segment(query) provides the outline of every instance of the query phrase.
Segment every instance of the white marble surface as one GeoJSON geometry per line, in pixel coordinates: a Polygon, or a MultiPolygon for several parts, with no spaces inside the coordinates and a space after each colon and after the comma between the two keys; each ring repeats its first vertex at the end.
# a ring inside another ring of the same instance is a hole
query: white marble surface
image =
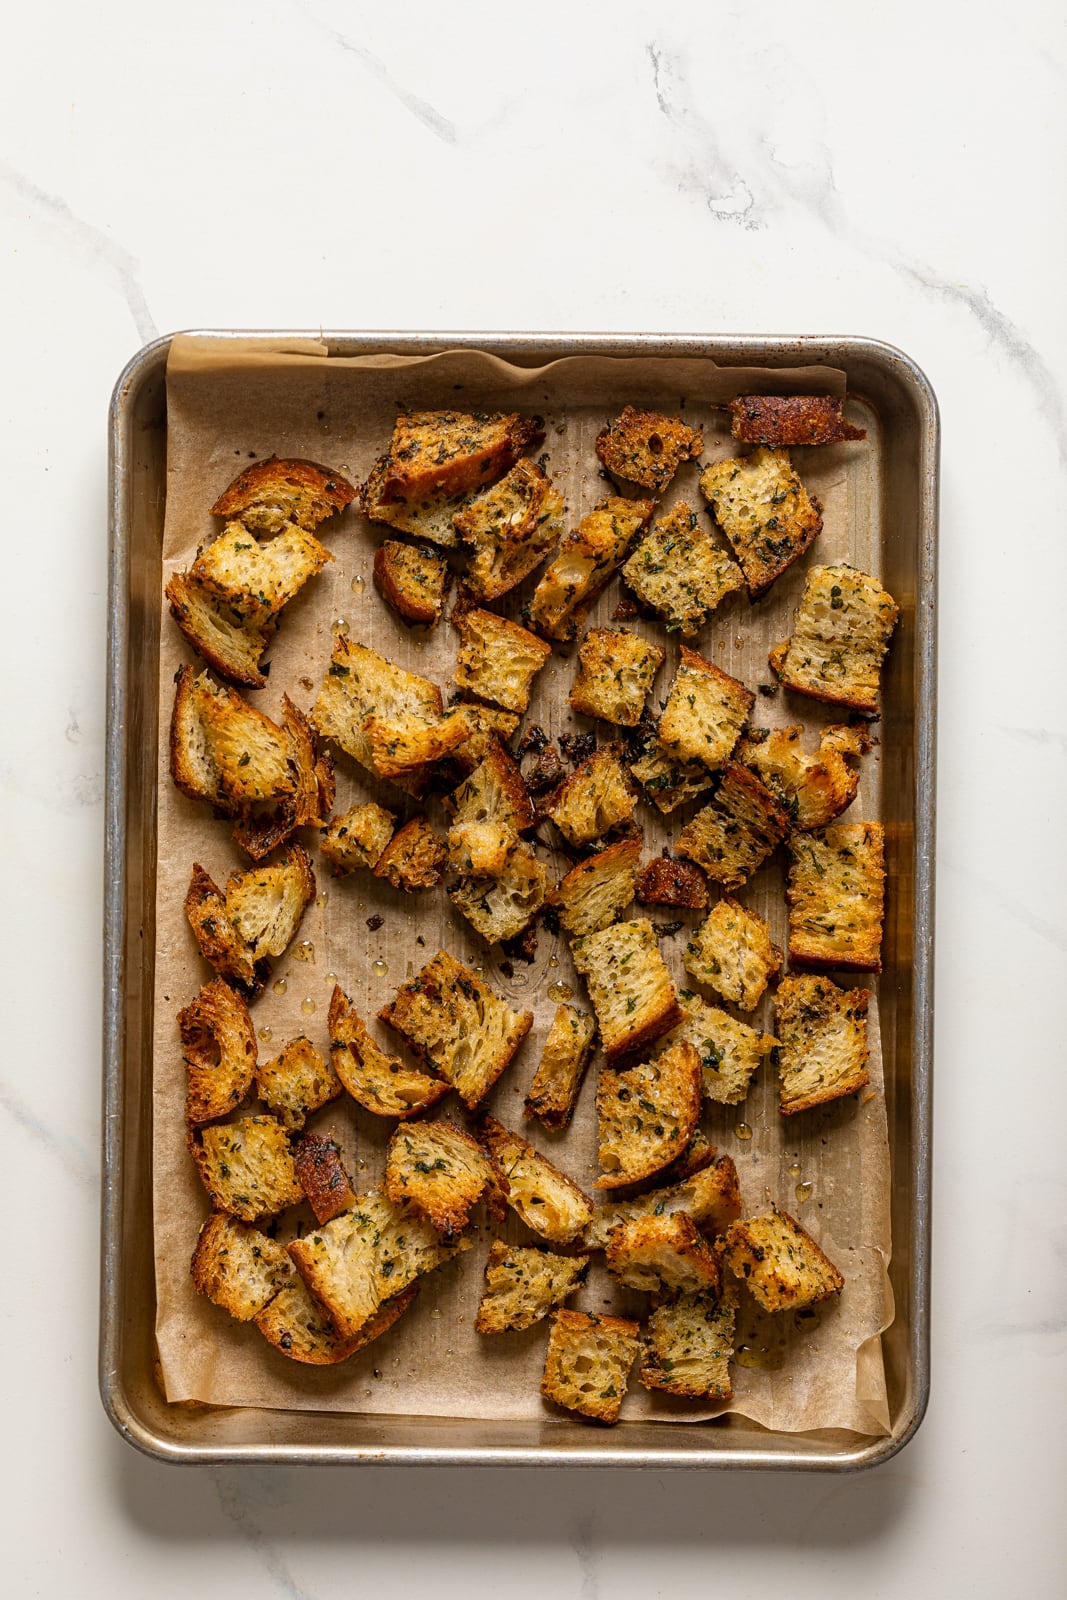
{"type": "Polygon", "coordinates": [[[0,1518],[10,1596],[283,1595],[315,1600],[396,1586],[445,1594],[639,1598],[711,1587],[736,1596],[1062,1594],[1064,1275],[1064,714],[1064,29],[1053,3],[749,4],[384,6],[329,0],[188,0],[176,7],[51,1],[7,16],[0,172],[6,332],[2,481],[8,486],[2,640],[6,1026],[0,1085],[7,1206],[0,1518]],[[139,1458],[113,1435],[96,1398],[101,853],[104,717],[105,409],[116,372],[145,339],[185,326],[864,332],[901,345],[925,367],[941,399],[943,432],[934,1396],[919,1437],[888,1467],[856,1477],[166,1469],[139,1458]]]}

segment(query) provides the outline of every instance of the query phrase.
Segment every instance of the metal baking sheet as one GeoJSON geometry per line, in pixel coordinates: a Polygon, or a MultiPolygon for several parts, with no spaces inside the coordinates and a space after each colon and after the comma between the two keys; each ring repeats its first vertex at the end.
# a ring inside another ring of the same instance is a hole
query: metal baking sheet
{"type": "Polygon", "coordinates": [[[852,1434],[775,1434],[733,1415],[694,1425],[626,1421],[610,1434],[547,1417],[535,1423],[167,1406],[156,1383],[150,1187],[151,1034],[160,563],[165,488],[167,339],[144,348],[119,379],[111,410],[111,537],[105,1014],[105,1175],[100,1383],[106,1407],[119,1432],[153,1455],[176,1460],[483,1462],[854,1468],[887,1458],[911,1435],[923,1415],[928,1385],[929,1168],[933,834],[934,640],[937,437],[936,404],[922,373],[899,352],[870,340],[820,339],[344,334],[325,336],[331,354],[427,354],[444,349],[484,349],[518,365],[538,366],[565,355],[709,357],[722,367],[834,365],[846,373],[849,392],[876,420],[878,444],[873,536],[881,553],[880,577],[903,604],[881,729],[885,751],[883,808],[897,911],[887,929],[886,969],[880,981],[892,1166],[894,1322],[883,1338],[892,1423],[888,1437],[865,1441],[852,1434]]]}

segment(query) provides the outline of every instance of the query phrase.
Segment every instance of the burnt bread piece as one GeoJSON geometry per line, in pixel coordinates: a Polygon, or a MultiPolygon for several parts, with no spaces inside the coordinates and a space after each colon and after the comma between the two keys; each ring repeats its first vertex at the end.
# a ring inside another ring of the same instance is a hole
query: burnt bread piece
{"type": "Polygon", "coordinates": [[[732,436],[740,442],[772,447],[813,446],[866,439],[866,430],[852,425],[843,416],[843,399],[824,395],[769,396],[763,395],[736,396],[729,404],[732,436]]]}

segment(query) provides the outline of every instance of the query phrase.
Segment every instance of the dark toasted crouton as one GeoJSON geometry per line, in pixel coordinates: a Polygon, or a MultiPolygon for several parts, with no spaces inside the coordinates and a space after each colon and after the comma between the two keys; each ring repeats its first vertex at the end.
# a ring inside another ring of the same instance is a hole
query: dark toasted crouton
{"type": "Polygon", "coordinates": [[[467,1224],[471,1211],[493,1178],[492,1167],[482,1147],[469,1135],[450,1123],[408,1122],[394,1131],[387,1153],[384,1186],[388,1198],[398,1206],[408,1202],[417,1214],[426,1218],[437,1231],[448,1236],[460,1232],[467,1224]]]}
{"type": "Polygon", "coordinates": [[[574,847],[581,848],[601,839],[612,830],[629,823],[636,806],[637,796],[615,750],[610,747],[601,747],[578,767],[543,803],[542,808],[574,847]]]}
{"type": "Polygon", "coordinates": [[[363,1021],[339,986],[335,986],[330,1002],[328,1017],[331,1057],[335,1071],[349,1094],[366,1109],[377,1115],[407,1119],[429,1109],[448,1093],[449,1084],[404,1064],[399,1058],[390,1057],[371,1039],[363,1021]]]}
{"type": "Polygon", "coordinates": [[[241,521],[245,526],[258,532],[275,533],[291,522],[309,530],[356,498],[356,490],[341,474],[311,461],[271,457],[256,462],[241,472],[221,494],[211,508],[212,515],[241,521]]]}
{"type": "Polygon", "coordinates": [[[202,1128],[198,1135],[189,1134],[190,1151],[214,1207],[250,1223],[263,1216],[274,1215],[305,1198],[295,1168],[286,1128],[272,1116],[245,1117],[231,1124],[213,1124],[202,1128]]]}
{"type": "Polygon", "coordinates": [[[635,887],[636,898],[643,904],[660,905],[700,910],[707,906],[708,894],[706,882],[700,869],[692,864],[661,855],[652,859],[637,876],[635,887]]]}
{"type": "Polygon", "coordinates": [[[515,587],[540,563],[559,537],[564,509],[564,500],[538,465],[526,458],[519,460],[509,473],[491,488],[470,501],[454,516],[454,526],[461,539],[474,549],[465,577],[466,586],[478,600],[492,601],[515,587]]]}
{"type": "Polygon", "coordinates": [[[772,1312],[784,1309],[797,1310],[826,1299],[844,1287],[844,1278],[802,1226],[786,1212],[773,1205],[768,1211],[730,1226],[724,1238],[723,1262],[736,1276],[744,1281],[760,1305],[772,1312]]]}
{"type": "Polygon", "coordinates": [[[738,1104],[746,1098],[752,1076],[777,1043],[775,1036],[763,1034],[720,1009],[711,1006],[695,995],[683,991],[681,998],[685,1011],[685,1020],[663,1038],[659,1048],[668,1048],[680,1041],[691,1043],[700,1055],[704,1096],[717,1103],[738,1104]]]}
{"type": "Polygon", "coordinates": [[[809,757],[800,746],[803,729],[799,726],[771,730],[759,729],[742,736],[736,751],[738,761],[754,770],[790,811],[794,829],[803,830],[825,826],[843,812],[857,795],[860,773],[847,763],[869,753],[872,744],[866,726],[837,724],[821,729],[817,754],[809,757]]]}
{"type": "Polygon", "coordinates": [[[759,448],[747,457],[717,462],[700,475],[700,489],[732,547],[743,572],[752,600],[760,597],[791,564],[808,549],[822,527],[822,516],[793,469],[787,451],[759,448]]]}
{"type": "Polygon", "coordinates": [[[462,638],[454,677],[457,687],[512,712],[524,713],[529,703],[532,682],[551,654],[551,647],[524,628],[481,608],[454,609],[452,619],[462,638]]]}
{"type": "Polygon", "coordinates": [[[698,524],[697,514],[686,504],[681,502],[655,524],[622,568],[625,583],[638,598],[662,617],[669,631],[677,631],[685,638],[695,634],[727,595],[744,587],[744,579],[740,569],[698,524]]]}
{"type": "Polygon", "coordinates": [[[401,413],[395,424],[382,485],[382,498],[386,501],[421,501],[438,494],[455,495],[488,485],[508,471],[525,451],[544,440],[541,418],[523,418],[516,414],[467,414],[450,410],[401,413]]]}
{"type": "Polygon", "coordinates": [[[548,637],[560,641],[573,640],[580,632],[592,602],[625,559],[633,536],[647,524],[655,507],[651,499],[629,500],[613,497],[602,502],[580,522],[579,527],[563,537],[556,554],[539,581],[531,602],[531,615],[535,626],[548,637]]]}
{"type": "Polygon", "coordinates": [[[727,763],[711,800],[690,821],[676,840],[677,853],[697,863],[713,881],[728,889],[738,888],[751,876],[789,832],[789,814],[754,773],[732,761],[727,763]]]}
{"type": "Polygon", "coordinates": [[[276,848],[290,838],[298,827],[324,825],[334,802],[335,786],[333,759],[327,751],[320,754],[317,739],[309,721],[287,696],[283,695],[282,729],[289,746],[289,765],[295,781],[294,790],[269,811],[257,809],[239,814],[232,831],[234,843],[255,861],[262,861],[276,848]]]}
{"type": "Polygon", "coordinates": [[[561,928],[573,937],[600,931],[610,925],[630,904],[634,898],[635,876],[642,849],[640,837],[621,840],[581,862],[567,873],[548,897],[548,903],[558,910],[561,928]]]}
{"type": "Polygon", "coordinates": [[[683,1015],[672,978],[664,962],[650,920],[639,917],[572,940],[572,955],[576,968],[585,979],[594,1008],[605,1053],[609,1063],[638,1050],[677,1024],[683,1015]]]}
{"type": "Polygon", "coordinates": [[[686,1148],[696,1128],[701,1106],[702,1080],[699,1056],[691,1045],[680,1042],[654,1059],[619,1072],[608,1068],[601,1072],[597,1093],[599,1128],[599,1162],[603,1174],[597,1181],[597,1188],[614,1188],[636,1183],[656,1175],[686,1148]]]}
{"type": "Polygon", "coordinates": [[[898,605],[876,579],[847,565],[811,567],[807,575],[792,637],[771,649],[769,664],[787,688],[830,704],[846,706],[871,715],[877,712],[881,665],[899,615],[898,605]]]}
{"type": "Polygon", "coordinates": [[[269,1062],[257,1066],[255,1075],[261,1097],[286,1128],[293,1130],[302,1128],[308,1116],[342,1094],[342,1085],[307,1037],[299,1036],[286,1044],[278,1055],[269,1062]]]}
{"type": "Polygon", "coordinates": [[[866,989],[843,991],[828,978],[819,975],[784,978],[775,995],[776,1034],[779,1040],[778,1058],[781,1113],[791,1115],[856,1092],[869,1082],[866,1017],[870,995],[866,989]]]}
{"type": "Polygon", "coordinates": [[[606,1247],[607,1267],[612,1276],[628,1287],[651,1293],[720,1293],[722,1281],[722,1269],[718,1258],[685,1212],[680,1211],[665,1215],[637,1217],[623,1222],[612,1231],[606,1247]]]}
{"type": "Polygon", "coordinates": [[[409,1306],[417,1294],[419,1285],[415,1283],[389,1300],[350,1337],[340,1336],[320,1304],[299,1277],[295,1276],[255,1319],[255,1325],[273,1347],[288,1357],[304,1364],[320,1366],[337,1364],[349,1358],[389,1330],[409,1306]]]}
{"type": "Polygon", "coordinates": [[[691,1398],[729,1399],[733,1395],[729,1367],[733,1353],[736,1304],[733,1292],[721,1296],[703,1293],[683,1294],[657,1306],[649,1316],[639,1378],[645,1387],[691,1398]]]}
{"type": "Polygon", "coordinates": [[[375,584],[386,603],[405,623],[432,626],[438,621],[443,612],[448,571],[446,560],[431,548],[409,545],[399,541],[386,540],[378,549],[374,557],[373,576],[375,584]]]}
{"type": "Polygon", "coordinates": [[[630,767],[630,771],[641,786],[646,796],[664,815],[704,793],[713,783],[713,773],[701,763],[675,761],[654,745],[630,767]]]}
{"type": "Polygon", "coordinates": [[[728,761],[755,700],[754,694],[738,681],[683,644],[679,666],[659,724],[657,744],[670,759],[683,762],[696,761],[712,770],[720,768],[728,761]]]}
{"type": "Polygon", "coordinates": [[[683,462],[697,459],[703,448],[703,436],[679,419],[627,406],[619,417],[602,430],[596,441],[596,453],[600,461],[614,477],[660,493],[666,488],[683,462]]]}
{"type": "Polygon", "coordinates": [[[219,977],[203,987],[195,999],[178,1014],[183,1056],[187,1072],[186,1119],[192,1125],[207,1123],[235,1109],[251,1088],[257,1059],[256,1035],[246,1001],[219,977]]]}
{"type": "Polygon", "coordinates": [[[572,709],[586,716],[597,717],[625,726],[636,726],[640,721],[645,701],[665,654],[662,648],[643,639],[630,631],[595,628],[587,633],[579,648],[579,672],[569,698],[572,709]]]}
{"type": "Polygon", "coordinates": [[[585,1249],[605,1248],[615,1228],[631,1218],[671,1215],[682,1211],[693,1220],[705,1237],[714,1238],[723,1233],[741,1214],[740,1190],[735,1164],[729,1156],[720,1155],[687,1179],[667,1187],[659,1187],[634,1198],[615,1201],[597,1208],[580,1241],[585,1249]]]}
{"type": "Polygon", "coordinates": [[[511,1330],[520,1331],[533,1326],[580,1287],[588,1267],[589,1256],[563,1256],[538,1247],[519,1247],[495,1239],[490,1247],[485,1269],[485,1288],[475,1320],[475,1329],[484,1335],[511,1330]]]}
{"type": "Polygon", "coordinates": [[[306,1134],[293,1142],[292,1148],[298,1180],[319,1224],[328,1222],[355,1203],[357,1197],[342,1163],[340,1148],[334,1140],[323,1135],[306,1134]]]}
{"type": "Polygon", "coordinates": [[[342,876],[362,867],[374,869],[393,835],[396,820],[393,814],[373,802],[356,805],[322,829],[319,847],[322,854],[331,864],[335,876],[342,876]]]}
{"type": "Polygon", "coordinates": [[[559,1005],[546,1040],[542,1056],[524,1103],[524,1115],[528,1120],[535,1117],[547,1127],[557,1129],[566,1127],[571,1119],[595,1037],[595,1024],[590,1016],[569,1005],[559,1005]]]}
{"type": "Polygon", "coordinates": [[[735,398],[729,403],[732,437],[744,443],[775,447],[829,444],[866,438],[866,430],[855,427],[843,417],[843,399],[827,396],[803,395],[789,396],[744,395],[735,398]]]}
{"type": "Polygon", "coordinates": [[[640,1332],[637,1322],[616,1317],[589,1315],[563,1309],[555,1311],[541,1385],[543,1397],[567,1409],[609,1424],[618,1420],[630,1370],[639,1348],[640,1332]]]}
{"type": "Polygon", "coordinates": [[[284,1247],[260,1231],[223,1212],[215,1212],[202,1226],[191,1264],[194,1287],[239,1321],[251,1321],[295,1274],[284,1247]]]}
{"type": "Polygon", "coordinates": [[[755,913],[727,896],[717,903],[687,945],[684,962],[687,971],[700,982],[705,983],[742,1010],[751,1011],[762,997],[769,980],[781,971],[782,953],[772,942],[767,924],[755,913]]]}
{"type": "Polygon", "coordinates": [[[379,858],[373,870],[375,876],[386,880],[395,887],[411,893],[431,888],[440,881],[446,858],[445,847],[425,817],[419,816],[412,819],[396,832],[379,858]]]}
{"type": "Polygon", "coordinates": [[[844,970],[879,972],[884,907],[884,827],[878,822],[834,823],[824,829],[797,836],[790,843],[791,860],[787,889],[789,912],[789,959],[792,966],[837,968],[844,970]]]}
{"type": "Polygon", "coordinates": [[[589,1222],[593,1213],[593,1205],[573,1181],[519,1134],[507,1129],[492,1117],[485,1117],[483,1124],[483,1133],[497,1176],[499,1189],[507,1203],[530,1229],[552,1243],[569,1243],[589,1222]]]}

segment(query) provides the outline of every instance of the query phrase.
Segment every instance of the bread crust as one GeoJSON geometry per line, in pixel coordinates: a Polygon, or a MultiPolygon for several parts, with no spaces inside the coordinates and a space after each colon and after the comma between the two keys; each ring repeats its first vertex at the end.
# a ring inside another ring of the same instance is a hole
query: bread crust
{"type": "Polygon", "coordinates": [[[544,441],[543,423],[539,417],[522,417],[517,414],[472,414],[443,410],[402,413],[395,424],[380,494],[384,502],[422,500],[434,495],[457,495],[488,485],[508,471],[525,451],[544,441]]]}
{"type": "Polygon", "coordinates": [[[697,864],[711,879],[730,891],[740,887],[789,834],[790,815],[755,774],[732,760],[726,764],[712,799],[690,821],[676,840],[676,852],[697,864]]]}
{"type": "Polygon", "coordinates": [[[373,580],[383,599],[402,620],[410,625],[434,626],[442,615],[447,584],[448,570],[445,558],[431,549],[409,545],[401,541],[386,540],[376,551],[373,566],[373,580]]]}
{"type": "Polygon", "coordinates": [[[293,1142],[293,1154],[298,1180],[318,1222],[323,1225],[355,1204],[357,1196],[342,1162],[340,1148],[332,1138],[315,1134],[305,1134],[293,1142]]]}
{"type": "Polygon", "coordinates": [[[178,1015],[183,1059],[187,1070],[186,1119],[190,1126],[204,1125],[236,1109],[252,1087],[257,1058],[256,1032],[245,999],[220,977],[214,978],[178,1015]]]}
{"type": "Polygon", "coordinates": [[[788,396],[746,395],[736,397],[729,402],[732,436],[740,442],[777,448],[801,445],[820,445],[866,439],[866,431],[851,424],[843,417],[843,399],[830,396],[800,395],[788,396]]]}
{"type": "Polygon", "coordinates": [[[340,474],[327,467],[312,461],[295,458],[280,459],[272,456],[254,463],[242,471],[219,496],[211,508],[212,514],[227,519],[238,518],[251,528],[273,532],[290,520],[311,529],[327,517],[341,510],[355,498],[357,489],[340,474]]]}

